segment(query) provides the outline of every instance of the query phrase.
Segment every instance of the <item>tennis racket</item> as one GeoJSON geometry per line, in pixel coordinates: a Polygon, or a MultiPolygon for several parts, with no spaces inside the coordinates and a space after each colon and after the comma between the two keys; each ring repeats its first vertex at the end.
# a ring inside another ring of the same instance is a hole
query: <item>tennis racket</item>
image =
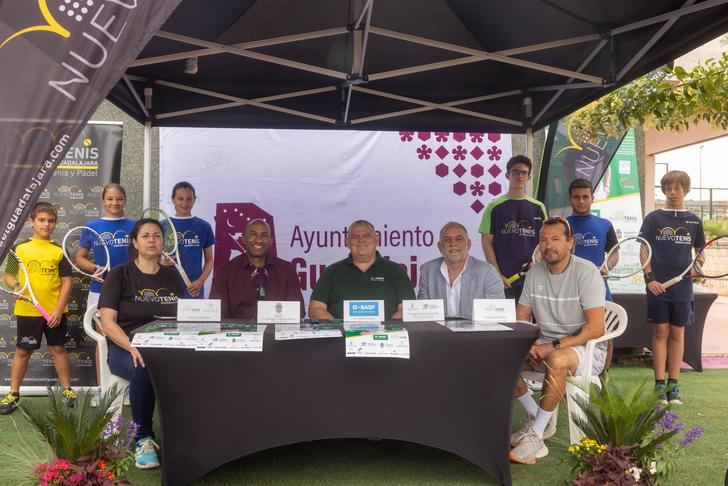
{"type": "Polygon", "coordinates": [[[508,284],[510,285],[526,275],[526,274],[533,264],[534,264],[542,260],[542,255],[538,245],[537,245],[532,254],[530,261],[523,264],[521,270],[507,279],[508,284]]]}
{"type": "Polygon", "coordinates": [[[51,316],[39,303],[30,285],[27,270],[25,266],[13,250],[9,250],[6,256],[0,264],[0,290],[8,293],[20,299],[32,304],[41,315],[45,318],[47,322],[51,322],[51,316]]]}
{"type": "Polygon", "coordinates": [[[627,278],[643,271],[651,259],[652,253],[651,247],[647,241],[641,237],[635,236],[620,240],[607,254],[604,262],[600,268],[600,272],[614,278],[627,278]]]}
{"type": "Polygon", "coordinates": [[[728,235],[722,235],[709,241],[698,250],[693,260],[687,268],[679,275],[663,283],[662,287],[666,289],[679,282],[684,278],[691,276],[691,270],[695,269],[697,275],[704,278],[720,278],[728,276],[728,235]]]}
{"type": "Polygon", "coordinates": [[[75,271],[79,273],[92,278],[100,282],[104,281],[103,276],[110,268],[110,255],[104,239],[92,228],[85,226],[78,226],[68,231],[64,237],[62,245],[64,254],[75,271]],[[94,265],[92,272],[90,266],[86,269],[82,268],[77,262],[77,253],[82,247],[89,252],[84,257],[94,265]]]}
{"type": "Polygon", "coordinates": [[[184,282],[187,287],[191,287],[191,282],[187,274],[183,268],[179,259],[177,231],[171,219],[166,212],[158,208],[146,208],[142,214],[142,218],[150,218],[159,222],[163,231],[163,243],[162,254],[173,262],[184,282]]]}

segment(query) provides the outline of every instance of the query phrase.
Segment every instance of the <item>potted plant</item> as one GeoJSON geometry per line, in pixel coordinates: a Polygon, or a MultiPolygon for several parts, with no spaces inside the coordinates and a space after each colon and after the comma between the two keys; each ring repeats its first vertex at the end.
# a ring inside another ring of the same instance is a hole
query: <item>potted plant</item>
{"type": "Polygon", "coordinates": [[[134,460],[130,446],[138,428],[134,422],[124,420],[113,404],[124,391],[115,386],[101,394],[98,407],[91,407],[91,395],[80,391],[75,408],[68,408],[63,402],[63,396],[61,387],[52,388],[48,386],[47,400],[39,402],[35,401],[24,402],[20,407],[24,415],[53,452],[54,460],[40,463],[33,472],[36,483],[44,486],[67,485],[105,485],[130,484],[124,477],[134,460]]]}
{"type": "Polygon", "coordinates": [[[653,390],[646,380],[638,385],[619,387],[609,379],[609,374],[605,373],[601,379],[601,386],[591,385],[590,398],[576,397],[576,403],[583,415],[574,414],[573,419],[585,436],[580,442],[569,447],[570,460],[575,464],[572,470],[575,485],[595,485],[612,484],[616,485],[655,484],[676,472],[676,459],[683,450],[704,432],[699,426],[688,430],[675,412],[666,407],[655,406],[658,402],[658,393],[653,390]]]}

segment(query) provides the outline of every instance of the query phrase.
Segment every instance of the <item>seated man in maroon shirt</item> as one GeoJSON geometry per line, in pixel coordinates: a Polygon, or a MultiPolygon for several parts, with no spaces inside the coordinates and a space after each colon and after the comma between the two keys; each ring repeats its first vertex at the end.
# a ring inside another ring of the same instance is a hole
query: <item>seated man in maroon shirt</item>
{"type": "Polygon", "coordinates": [[[247,252],[232,259],[214,273],[210,295],[210,299],[221,299],[222,318],[233,318],[252,319],[257,316],[257,300],[299,301],[301,305],[301,317],[305,316],[304,303],[298,277],[292,264],[268,253],[272,240],[270,226],[263,219],[253,219],[247,225],[241,243],[247,252]]]}

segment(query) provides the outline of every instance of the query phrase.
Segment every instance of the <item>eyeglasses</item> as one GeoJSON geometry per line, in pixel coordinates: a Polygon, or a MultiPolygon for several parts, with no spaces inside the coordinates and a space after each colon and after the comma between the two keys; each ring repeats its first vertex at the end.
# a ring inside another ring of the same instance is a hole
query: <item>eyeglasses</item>
{"type": "Polygon", "coordinates": [[[512,169],[508,172],[512,175],[517,177],[520,176],[525,177],[530,175],[530,171],[525,170],[513,169],[512,169]]]}
{"type": "Polygon", "coordinates": [[[544,225],[563,224],[567,228],[569,236],[571,236],[572,232],[570,225],[568,221],[565,217],[561,216],[551,216],[544,220],[544,225]]]}

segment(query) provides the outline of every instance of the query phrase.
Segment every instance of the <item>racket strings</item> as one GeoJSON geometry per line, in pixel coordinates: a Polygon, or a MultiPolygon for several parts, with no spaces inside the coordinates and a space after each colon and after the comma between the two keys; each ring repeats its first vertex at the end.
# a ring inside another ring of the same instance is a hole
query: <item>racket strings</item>
{"type": "Polygon", "coordinates": [[[5,290],[9,292],[17,292],[23,289],[23,282],[21,278],[21,273],[20,262],[14,254],[9,252],[0,265],[0,285],[5,290]]]}
{"type": "Polygon", "coordinates": [[[159,222],[163,233],[163,245],[162,252],[165,254],[172,254],[176,252],[177,244],[176,231],[173,224],[164,212],[157,209],[152,208],[145,210],[143,217],[147,217],[155,220],[159,222]]]}
{"type": "Polygon", "coordinates": [[[719,278],[728,276],[728,237],[721,237],[708,244],[696,261],[695,266],[698,274],[704,277],[713,278],[719,278]]]}
{"type": "Polygon", "coordinates": [[[76,257],[78,252],[82,249],[86,249],[86,254],[84,258],[94,264],[102,266],[106,264],[105,259],[100,257],[104,252],[95,252],[94,248],[102,241],[100,236],[88,228],[82,227],[78,227],[69,231],[64,238],[64,252],[69,261],[75,269],[84,273],[88,273],[88,270],[81,269],[77,265],[77,261],[76,257]]]}
{"type": "Polygon", "coordinates": [[[642,239],[634,238],[630,238],[618,244],[608,255],[605,264],[605,269],[610,276],[621,278],[625,278],[640,273],[651,259],[651,250],[648,243],[642,239]]]}

